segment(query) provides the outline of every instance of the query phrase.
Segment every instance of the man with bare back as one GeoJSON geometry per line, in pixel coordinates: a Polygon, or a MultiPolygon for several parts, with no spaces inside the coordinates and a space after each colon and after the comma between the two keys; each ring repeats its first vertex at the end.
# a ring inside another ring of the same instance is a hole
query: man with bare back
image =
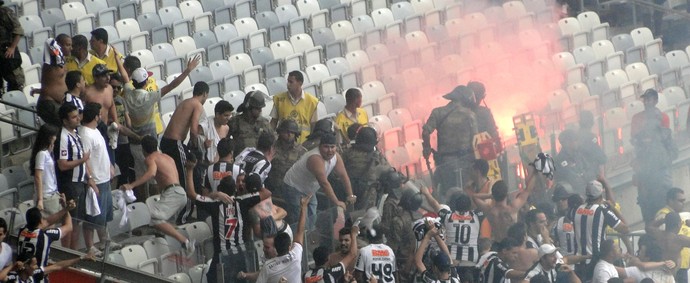
{"type": "Polygon", "coordinates": [[[123,190],[130,190],[144,184],[154,177],[159,186],[164,188],[160,196],[160,200],[149,205],[151,217],[151,224],[160,231],[174,238],[180,242],[186,250],[188,256],[192,255],[195,249],[194,240],[191,241],[178,231],[167,220],[173,216],[184,207],[187,201],[187,195],[184,189],[179,182],[179,177],[172,158],[165,154],[158,151],[158,143],[155,137],[149,136],[145,136],[141,142],[146,157],[145,162],[147,167],[146,172],[132,183],[124,184],[120,187],[123,190]]]}
{"type": "Polygon", "coordinates": [[[472,196],[473,200],[476,205],[486,216],[492,228],[491,238],[497,241],[504,239],[508,228],[516,222],[518,213],[527,200],[535,185],[535,179],[539,173],[532,170],[529,175],[527,183],[527,187],[525,191],[519,193],[511,203],[508,203],[508,189],[506,183],[502,181],[496,182],[492,187],[491,194],[479,194],[475,193],[471,190],[465,190],[465,192],[472,196]]]}
{"type": "MultiPolygon", "coordinates": [[[[681,260],[680,254],[682,249],[690,247],[690,237],[678,234],[680,230],[682,221],[678,213],[676,212],[669,212],[665,218],[659,218],[646,227],[646,231],[653,239],[661,253],[661,260],[672,260],[676,265],[676,267],[680,266],[681,260]],[[662,224],[665,224],[665,230],[661,230],[657,227],[662,224]]],[[[646,253],[652,253],[655,251],[649,251],[646,253]]]]}
{"type": "MultiPolygon", "coordinates": [[[[184,184],[187,172],[185,168],[186,158],[186,147],[183,143],[187,137],[189,131],[191,144],[196,144],[199,133],[199,120],[201,115],[205,115],[203,105],[208,97],[209,87],[205,82],[199,81],[194,86],[193,93],[193,97],[185,100],[180,103],[175,110],[166,128],[160,143],[161,151],[174,159],[178,175],[180,179],[180,184],[184,184]]],[[[177,223],[182,224],[186,223],[188,217],[191,215],[193,202],[189,201],[183,213],[178,216],[177,223]]]]}
{"type": "MultiPolygon", "coordinates": [[[[45,43],[45,61],[42,67],[41,88],[32,90],[30,94],[40,93],[36,106],[38,115],[46,123],[61,126],[62,122],[58,115],[58,110],[68,89],[66,85],[65,78],[67,72],[64,67],[65,61],[65,57],[62,52],[61,48],[58,44],[57,40],[49,39],[45,43]]],[[[71,51],[71,38],[67,37],[70,41],[69,45],[71,51]]]]}

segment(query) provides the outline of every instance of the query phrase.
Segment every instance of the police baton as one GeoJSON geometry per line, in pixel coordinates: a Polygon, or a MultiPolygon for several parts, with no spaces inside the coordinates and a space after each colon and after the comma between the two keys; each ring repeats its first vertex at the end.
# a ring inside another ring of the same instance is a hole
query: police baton
{"type": "MultiPolygon", "coordinates": [[[[435,183],[434,173],[431,167],[431,165],[428,155],[426,158],[425,156],[426,166],[427,167],[431,180],[431,186],[433,190],[434,188],[434,181],[435,183]]],[[[431,153],[435,155],[436,151],[433,149],[431,149],[431,153]]]]}

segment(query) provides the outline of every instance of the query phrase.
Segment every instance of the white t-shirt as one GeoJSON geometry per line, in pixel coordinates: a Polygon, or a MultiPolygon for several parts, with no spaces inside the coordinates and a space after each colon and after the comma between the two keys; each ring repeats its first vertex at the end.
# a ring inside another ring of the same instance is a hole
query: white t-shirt
{"type": "Polygon", "coordinates": [[[6,267],[7,265],[12,263],[12,249],[7,243],[3,242],[1,243],[2,249],[1,251],[0,249],[0,269],[6,267]]]}
{"type": "Polygon", "coordinates": [[[396,262],[395,255],[391,248],[384,244],[370,244],[360,249],[358,258],[355,269],[364,273],[367,279],[374,275],[378,280],[378,282],[382,282],[386,283],[395,282],[394,272],[396,272],[396,262]]]}
{"type": "MultiPolygon", "coordinates": [[[[318,147],[307,152],[300,157],[286,173],[284,179],[285,184],[290,186],[305,194],[312,194],[319,190],[320,186],[316,178],[307,166],[308,159],[312,156],[316,155],[321,156],[318,147]]],[[[324,160],[324,172],[327,177],[334,169],[337,163],[337,155],[335,155],[329,160],[324,160]]]]}
{"type": "Polygon", "coordinates": [[[97,129],[93,129],[83,126],[78,128],[78,132],[81,137],[84,152],[90,152],[90,157],[88,161],[88,165],[90,169],[91,177],[93,177],[96,184],[102,184],[110,181],[110,161],[107,150],[107,146],[103,137],[97,129]]]}
{"type": "MultiPolygon", "coordinates": [[[[605,261],[606,260],[600,260],[595,266],[593,276],[592,283],[606,283],[611,278],[615,278],[620,277],[614,265],[605,261]]],[[[627,277],[631,277],[635,278],[635,277],[639,276],[640,271],[635,267],[626,267],[625,270],[627,277]]]]}
{"type": "Polygon", "coordinates": [[[51,153],[47,150],[43,150],[38,152],[35,158],[35,169],[42,170],[43,172],[42,179],[43,191],[43,195],[57,192],[57,184],[55,168],[55,161],[54,161],[51,153]]]}
{"type": "Polygon", "coordinates": [[[261,269],[256,282],[277,283],[281,277],[285,277],[288,282],[302,282],[301,267],[303,248],[299,243],[294,243],[292,249],[288,254],[270,259],[266,261],[261,269]]]}

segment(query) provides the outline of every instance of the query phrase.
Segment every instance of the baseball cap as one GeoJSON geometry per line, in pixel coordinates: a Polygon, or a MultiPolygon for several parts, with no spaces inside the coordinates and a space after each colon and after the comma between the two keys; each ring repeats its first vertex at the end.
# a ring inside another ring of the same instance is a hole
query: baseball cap
{"type": "Polygon", "coordinates": [[[92,75],[95,77],[111,73],[111,72],[107,67],[106,65],[102,64],[97,64],[93,67],[92,71],[92,75]]]}
{"type": "Polygon", "coordinates": [[[552,200],[553,202],[557,202],[566,199],[572,195],[565,186],[569,186],[569,184],[557,183],[552,196],[552,200]]]}
{"type": "Polygon", "coordinates": [[[132,80],[136,83],[142,83],[146,81],[150,75],[145,69],[141,68],[138,68],[133,71],[131,76],[132,80]]]}
{"type": "Polygon", "coordinates": [[[593,180],[588,183],[586,187],[586,195],[588,198],[593,199],[600,197],[603,193],[603,186],[599,181],[593,180]]]}
{"type": "Polygon", "coordinates": [[[540,258],[544,256],[544,255],[548,255],[553,253],[557,251],[556,247],[550,244],[544,244],[540,246],[538,250],[538,257],[540,258]]]}
{"type": "Polygon", "coordinates": [[[433,265],[437,267],[438,269],[442,270],[446,270],[450,268],[451,266],[451,261],[447,254],[443,252],[438,252],[433,258],[433,265]]]}
{"type": "Polygon", "coordinates": [[[656,90],[649,88],[651,89],[647,89],[640,97],[653,96],[658,98],[658,92],[656,90]]]}

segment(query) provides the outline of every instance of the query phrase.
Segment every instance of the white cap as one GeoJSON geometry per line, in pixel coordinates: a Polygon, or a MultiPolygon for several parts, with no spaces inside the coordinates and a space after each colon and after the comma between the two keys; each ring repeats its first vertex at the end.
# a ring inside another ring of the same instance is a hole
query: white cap
{"type": "Polygon", "coordinates": [[[550,244],[544,244],[539,247],[538,254],[539,258],[543,257],[545,255],[551,254],[557,251],[556,247],[550,244]]]}
{"type": "Polygon", "coordinates": [[[603,186],[599,181],[593,180],[588,183],[586,187],[586,196],[591,199],[595,199],[600,197],[603,193],[604,189],[603,190],[603,186]]]}
{"type": "Polygon", "coordinates": [[[144,82],[148,79],[149,75],[149,74],[145,69],[141,68],[137,68],[132,72],[131,79],[136,83],[140,83],[144,82]]]}

